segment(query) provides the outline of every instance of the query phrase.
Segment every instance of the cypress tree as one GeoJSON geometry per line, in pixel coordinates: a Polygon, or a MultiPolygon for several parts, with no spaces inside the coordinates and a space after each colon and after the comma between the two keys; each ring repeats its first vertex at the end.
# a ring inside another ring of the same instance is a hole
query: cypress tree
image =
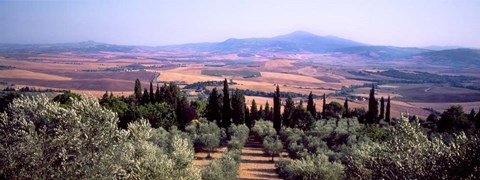
{"type": "Polygon", "coordinates": [[[150,82],[150,86],[149,97],[149,102],[150,102],[154,103],[155,101],[154,93],[153,84],[154,83],[150,82]]]}
{"type": "Polygon", "coordinates": [[[182,96],[178,102],[177,105],[176,110],[177,124],[179,129],[184,130],[187,124],[191,122],[195,117],[196,113],[194,109],[190,106],[190,104],[185,96],[182,96]]]}
{"type": "Polygon", "coordinates": [[[107,101],[108,97],[108,91],[105,91],[105,92],[99,102],[101,103],[107,101]]]}
{"type": "Polygon", "coordinates": [[[389,122],[391,121],[390,112],[391,105],[390,100],[390,96],[388,96],[385,115],[385,119],[388,123],[389,122]]]}
{"type": "Polygon", "coordinates": [[[135,81],[134,94],[137,101],[140,102],[142,98],[142,92],[141,83],[139,79],[136,79],[135,81]]]}
{"type": "Polygon", "coordinates": [[[237,89],[236,89],[234,94],[233,94],[231,103],[232,105],[232,116],[233,122],[237,125],[246,123],[245,122],[245,97],[244,97],[242,92],[237,89]]]}
{"type": "Polygon", "coordinates": [[[480,109],[479,107],[479,111],[475,117],[476,122],[475,125],[476,123],[476,128],[479,129],[480,129],[480,109]]]}
{"type": "Polygon", "coordinates": [[[212,121],[216,121],[218,126],[219,125],[220,125],[222,119],[221,112],[220,96],[218,92],[216,87],[215,87],[210,94],[209,98],[208,99],[208,103],[205,110],[206,110],[206,116],[207,120],[212,121]]]}
{"type": "Polygon", "coordinates": [[[169,85],[165,87],[165,95],[162,97],[164,98],[166,103],[173,107],[173,108],[177,106],[177,101],[181,98],[181,94],[180,90],[178,86],[172,82],[168,84],[169,85]]]}
{"type": "Polygon", "coordinates": [[[266,101],[265,108],[265,120],[271,120],[270,115],[270,107],[268,101],[266,101]]]}
{"type": "Polygon", "coordinates": [[[258,120],[259,118],[259,113],[257,107],[257,105],[255,99],[253,99],[252,102],[251,107],[251,111],[250,109],[251,113],[250,114],[252,121],[258,120]]]}
{"type": "Polygon", "coordinates": [[[273,120],[274,128],[276,129],[277,133],[279,133],[281,128],[281,111],[280,113],[281,107],[280,90],[278,85],[277,84],[276,89],[274,96],[273,103],[274,101],[273,114],[273,120]]]}
{"type": "Polygon", "coordinates": [[[294,128],[293,127],[292,120],[292,115],[295,109],[294,101],[292,99],[289,95],[286,101],[283,114],[283,126],[290,127],[294,128]]]}
{"type": "Polygon", "coordinates": [[[323,108],[322,106],[323,109],[322,114],[322,118],[325,119],[326,119],[326,95],[324,92],[323,99],[323,108]]]}
{"type": "Polygon", "coordinates": [[[316,106],[313,99],[313,95],[311,91],[308,97],[307,107],[307,111],[310,112],[313,117],[316,117],[316,106]]]}
{"type": "Polygon", "coordinates": [[[259,119],[261,119],[265,120],[265,112],[263,108],[263,105],[260,105],[259,111],[258,116],[259,114],[259,119]]]}
{"type": "Polygon", "coordinates": [[[345,112],[344,117],[349,118],[350,116],[350,112],[348,102],[348,97],[346,97],[345,100],[344,104],[345,112]]]}
{"type": "Polygon", "coordinates": [[[273,123],[273,107],[270,107],[270,111],[269,112],[268,117],[273,123]]]}
{"type": "Polygon", "coordinates": [[[231,122],[231,111],[232,113],[231,107],[231,103],[229,95],[229,89],[227,80],[226,77],[224,81],[223,96],[223,101],[222,122],[222,126],[220,127],[227,128],[230,126],[231,122]]]}
{"type": "Polygon", "coordinates": [[[474,122],[475,121],[475,117],[476,113],[473,107],[468,117],[469,120],[474,122]]]}
{"type": "Polygon", "coordinates": [[[383,95],[380,100],[380,112],[379,119],[384,119],[385,115],[384,117],[385,113],[385,108],[383,95]]]}
{"type": "Polygon", "coordinates": [[[369,99],[368,110],[366,122],[371,124],[378,123],[377,121],[378,117],[378,103],[375,98],[374,94],[375,94],[374,86],[372,83],[372,88],[370,91],[369,99]]]}
{"type": "Polygon", "coordinates": [[[149,101],[149,94],[147,89],[145,88],[144,87],[144,92],[142,96],[142,101],[141,99],[142,104],[147,104],[149,101]]]}
{"type": "Polygon", "coordinates": [[[155,102],[161,102],[161,97],[160,90],[158,84],[157,85],[155,95],[155,102]]]}
{"type": "Polygon", "coordinates": [[[252,120],[249,108],[244,104],[245,120],[245,124],[246,124],[248,128],[252,128],[253,120],[252,120]]]}

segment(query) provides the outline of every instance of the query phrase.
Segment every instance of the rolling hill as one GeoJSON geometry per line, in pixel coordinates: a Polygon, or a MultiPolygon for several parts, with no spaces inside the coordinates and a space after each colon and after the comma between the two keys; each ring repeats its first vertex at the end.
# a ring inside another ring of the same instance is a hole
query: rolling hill
{"type": "Polygon", "coordinates": [[[458,49],[453,49],[437,51],[427,52],[419,54],[417,55],[422,58],[420,60],[431,64],[440,65],[458,67],[480,67],[480,49],[474,49],[460,48],[458,49]]]}
{"type": "Polygon", "coordinates": [[[14,53],[12,52],[20,53],[24,52],[43,53],[51,53],[72,52],[88,53],[105,51],[106,52],[125,52],[132,51],[141,47],[135,46],[118,45],[102,43],[91,41],[82,41],[84,42],[72,43],[67,43],[45,44],[0,44],[0,52],[7,53],[14,53]]]}
{"type": "Polygon", "coordinates": [[[301,53],[305,52],[320,53],[330,52],[336,49],[359,46],[364,46],[365,44],[341,38],[333,36],[320,36],[302,31],[297,31],[289,34],[268,38],[252,38],[240,39],[232,38],[222,42],[216,43],[203,43],[167,46],[158,47],[158,50],[171,50],[173,49],[178,50],[185,49],[183,50],[204,51],[210,51],[228,53],[234,52],[239,53],[277,52],[292,53],[301,53]]]}
{"type": "Polygon", "coordinates": [[[234,38],[228,39],[222,42],[198,43],[152,47],[146,46],[138,46],[118,45],[88,41],[76,43],[42,44],[0,44],[0,54],[46,53],[60,53],[67,52],[84,53],[115,52],[134,53],[138,52],[145,53],[154,53],[158,52],[171,51],[175,53],[186,53],[193,54],[197,53],[201,56],[207,55],[237,54],[239,56],[247,58],[257,54],[265,53],[274,54],[295,54],[310,53],[334,56],[344,56],[348,58],[352,57],[365,60],[384,61],[384,63],[390,63],[390,61],[403,61],[415,66],[422,65],[429,65],[458,68],[480,68],[480,50],[464,48],[441,50],[433,50],[424,48],[408,47],[382,46],[370,45],[334,36],[321,36],[302,31],[295,32],[269,38],[252,38],[238,39],[234,38]]]}
{"type": "Polygon", "coordinates": [[[396,60],[409,59],[416,55],[422,53],[431,52],[431,50],[411,47],[405,47],[383,46],[359,46],[357,47],[352,47],[340,49],[335,50],[334,52],[352,55],[352,54],[364,57],[369,59],[382,60],[396,60]]]}

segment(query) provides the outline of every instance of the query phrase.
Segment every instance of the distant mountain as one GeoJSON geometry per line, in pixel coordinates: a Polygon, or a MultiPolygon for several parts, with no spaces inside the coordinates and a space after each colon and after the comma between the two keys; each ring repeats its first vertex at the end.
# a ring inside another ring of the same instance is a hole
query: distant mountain
{"type": "Polygon", "coordinates": [[[369,60],[390,61],[404,60],[417,65],[429,65],[449,67],[469,68],[471,67],[480,68],[480,50],[463,48],[442,50],[431,50],[438,48],[438,49],[447,48],[438,46],[428,48],[381,46],[375,46],[333,36],[321,36],[302,31],[297,31],[292,33],[268,38],[250,38],[240,39],[232,38],[222,42],[202,43],[197,43],[154,47],[140,46],[116,45],[91,41],[75,43],[43,44],[0,44],[0,53],[6,54],[15,53],[19,54],[26,53],[53,53],[72,52],[85,53],[108,52],[146,52],[173,51],[180,53],[186,52],[190,53],[201,52],[207,52],[207,54],[236,54],[242,57],[249,57],[259,53],[293,53],[297,54],[306,53],[318,53],[336,56],[350,56],[355,55],[369,60]]]}
{"type": "Polygon", "coordinates": [[[329,52],[336,49],[366,45],[361,43],[333,36],[320,36],[301,31],[297,31],[289,34],[268,38],[252,38],[240,39],[232,38],[222,42],[216,43],[201,43],[159,47],[158,50],[179,49],[185,49],[197,51],[229,52],[245,53],[266,52],[279,52],[298,53],[307,52],[320,53],[329,52]]]}
{"type": "Polygon", "coordinates": [[[441,65],[455,67],[480,67],[480,50],[478,49],[458,48],[460,49],[453,49],[438,51],[434,51],[422,53],[417,55],[421,61],[434,65],[441,65]]]}
{"type": "Polygon", "coordinates": [[[92,41],[83,41],[85,42],[71,43],[44,44],[0,44],[0,52],[13,53],[29,52],[42,53],[48,53],[71,52],[81,52],[86,53],[106,51],[107,52],[122,52],[131,51],[139,47],[136,46],[129,46],[108,44],[104,43],[100,43],[92,41]]]}
{"type": "Polygon", "coordinates": [[[340,49],[335,50],[334,52],[351,55],[353,54],[367,58],[371,59],[384,60],[390,60],[409,59],[418,54],[422,53],[431,52],[431,50],[411,47],[404,47],[382,46],[359,46],[357,47],[352,47],[340,49]]]}
{"type": "Polygon", "coordinates": [[[438,51],[442,50],[455,49],[463,48],[465,47],[457,46],[438,46],[432,45],[434,46],[427,46],[422,48],[432,50],[438,51]]]}

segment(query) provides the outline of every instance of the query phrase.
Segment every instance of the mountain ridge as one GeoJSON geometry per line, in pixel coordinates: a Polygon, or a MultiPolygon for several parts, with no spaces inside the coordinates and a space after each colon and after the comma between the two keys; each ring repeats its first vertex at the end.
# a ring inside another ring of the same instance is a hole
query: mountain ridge
{"type": "Polygon", "coordinates": [[[150,52],[152,53],[166,51],[172,51],[180,53],[185,52],[191,53],[214,54],[214,55],[225,54],[250,55],[266,53],[299,54],[305,53],[322,54],[337,56],[346,56],[359,57],[365,59],[377,61],[389,61],[408,60],[417,64],[428,63],[436,65],[463,67],[478,67],[480,63],[480,50],[467,48],[439,50],[435,50],[417,47],[404,47],[372,45],[354,41],[331,35],[325,36],[320,36],[304,31],[296,31],[291,33],[267,38],[230,38],[221,42],[191,43],[187,44],[160,46],[145,46],[119,45],[89,41],[84,41],[76,43],[36,44],[0,44],[0,53],[22,53],[26,52],[43,53],[76,52],[82,53],[103,52],[150,52]]]}

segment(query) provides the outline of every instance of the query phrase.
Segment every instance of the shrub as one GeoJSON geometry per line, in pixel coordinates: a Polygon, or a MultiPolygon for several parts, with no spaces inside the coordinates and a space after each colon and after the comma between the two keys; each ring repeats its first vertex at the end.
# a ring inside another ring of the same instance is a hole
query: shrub
{"type": "Polygon", "coordinates": [[[238,171],[240,160],[241,151],[239,150],[232,150],[224,153],[224,154],[221,158],[213,160],[209,165],[209,166],[202,170],[202,179],[209,180],[224,180],[222,179],[232,180],[237,179],[238,175],[238,171]]]}
{"type": "Polygon", "coordinates": [[[271,121],[257,120],[252,130],[252,131],[256,139],[263,142],[263,138],[267,137],[268,136],[276,136],[276,131],[273,127],[273,123],[271,121]]]}
{"type": "Polygon", "coordinates": [[[247,141],[247,138],[248,140],[250,130],[249,129],[246,125],[243,124],[239,125],[232,124],[228,129],[228,133],[230,134],[231,139],[236,139],[240,141],[247,141]]]}
{"type": "Polygon", "coordinates": [[[204,150],[208,152],[208,156],[206,157],[211,158],[210,153],[216,149],[220,144],[221,136],[221,130],[217,125],[215,122],[211,122],[202,120],[200,122],[196,121],[193,121],[193,123],[191,123],[185,128],[190,138],[192,139],[195,149],[200,149],[204,150]]]}
{"type": "Polygon", "coordinates": [[[296,180],[303,179],[301,180],[320,179],[342,179],[344,175],[344,167],[341,163],[335,162],[329,162],[327,156],[321,154],[319,155],[310,155],[298,160],[282,160],[278,161],[275,165],[279,174],[287,180],[296,180]]]}
{"type": "Polygon", "coordinates": [[[450,138],[444,136],[428,138],[422,130],[419,122],[415,121],[410,123],[407,118],[402,117],[394,128],[388,132],[385,142],[373,142],[362,144],[358,148],[353,150],[351,154],[347,156],[347,178],[359,179],[468,179],[480,176],[480,144],[479,135],[467,136],[463,133],[455,134],[450,138]]]}
{"type": "Polygon", "coordinates": [[[146,120],[141,120],[129,125],[128,130],[118,130],[117,125],[118,119],[114,113],[100,106],[96,99],[85,97],[77,99],[71,98],[71,106],[62,106],[57,102],[51,101],[44,95],[29,97],[22,97],[13,101],[5,113],[0,113],[0,165],[0,177],[7,179],[61,179],[66,177],[76,179],[175,179],[179,178],[188,179],[197,179],[201,178],[199,170],[194,167],[192,162],[194,155],[190,140],[184,134],[176,132],[169,133],[162,129],[152,129],[146,120]],[[164,138],[165,134],[170,138],[164,138]]]}
{"type": "Polygon", "coordinates": [[[264,138],[263,143],[263,151],[267,154],[272,157],[272,161],[274,161],[274,156],[275,156],[279,155],[282,151],[283,150],[283,146],[281,142],[278,137],[279,136],[268,136],[264,138]]]}

